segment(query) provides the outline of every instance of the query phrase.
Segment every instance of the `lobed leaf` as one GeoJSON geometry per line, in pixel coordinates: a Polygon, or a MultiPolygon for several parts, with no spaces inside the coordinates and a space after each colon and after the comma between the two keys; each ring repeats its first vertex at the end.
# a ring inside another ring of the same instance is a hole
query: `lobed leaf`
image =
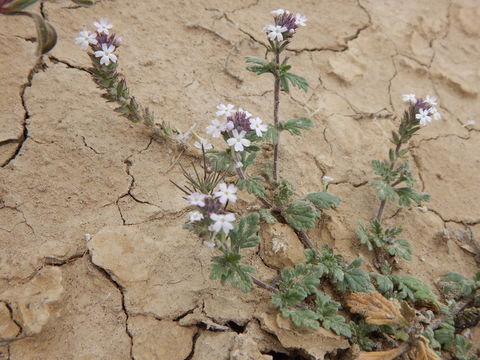
{"type": "Polygon", "coordinates": [[[288,224],[298,231],[306,231],[314,227],[316,219],[320,216],[320,214],[317,209],[308,202],[304,200],[295,200],[282,211],[282,214],[285,218],[288,224]]]}
{"type": "Polygon", "coordinates": [[[295,135],[301,135],[301,130],[307,130],[312,128],[313,127],[313,123],[311,119],[304,117],[300,118],[292,119],[291,120],[279,122],[279,129],[282,130],[286,130],[290,132],[290,134],[295,135]]]}

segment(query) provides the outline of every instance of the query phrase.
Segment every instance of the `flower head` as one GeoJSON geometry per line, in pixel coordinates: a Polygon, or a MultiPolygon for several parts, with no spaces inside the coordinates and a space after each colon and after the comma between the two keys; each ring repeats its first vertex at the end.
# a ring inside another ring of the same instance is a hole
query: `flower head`
{"type": "Polygon", "coordinates": [[[96,33],[92,33],[87,30],[79,31],[79,35],[76,39],[75,37],[75,42],[80,45],[81,49],[86,50],[90,44],[96,45],[98,43],[97,38],[96,40],[97,35],[96,33]]]}
{"type": "Polygon", "coordinates": [[[428,124],[428,123],[432,121],[432,119],[429,115],[430,113],[428,109],[419,109],[419,113],[417,113],[415,117],[420,121],[420,125],[424,126],[428,124]]]}
{"type": "Polygon", "coordinates": [[[434,120],[440,120],[442,116],[441,115],[438,111],[437,108],[436,108],[432,106],[429,110],[430,115],[432,116],[434,120]]]}
{"type": "Polygon", "coordinates": [[[260,137],[262,137],[263,133],[267,131],[268,130],[268,126],[267,125],[262,123],[262,120],[258,117],[256,118],[251,118],[249,119],[250,123],[250,128],[255,131],[257,136],[260,137]]]}
{"type": "Polygon", "coordinates": [[[189,222],[195,222],[200,221],[204,219],[204,217],[202,213],[198,211],[194,211],[189,213],[189,222]]]}
{"type": "Polygon", "coordinates": [[[402,95],[402,101],[405,102],[410,102],[412,104],[416,104],[417,102],[417,100],[415,94],[406,94],[402,95]]]}
{"type": "Polygon", "coordinates": [[[191,205],[202,207],[206,206],[205,205],[205,200],[207,196],[207,195],[198,192],[194,192],[187,197],[187,199],[191,205]]]}
{"type": "Polygon", "coordinates": [[[227,130],[230,130],[235,129],[238,131],[245,131],[246,135],[247,134],[253,131],[252,130],[250,126],[250,118],[251,114],[247,112],[239,110],[232,114],[234,115],[228,117],[227,120],[227,126],[228,124],[227,130]]]}
{"type": "Polygon", "coordinates": [[[108,66],[111,62],[115,63],[117,60],[117,56],[113,53],[115,50],[115,46],[113,45],[107,46],[107,44],[102,44],[102,46],[101,50],[98,50],[94,52],[95,57],[100,58],[100,64],[103,64],[108,66]]]}
{"type": "Polygon", "coordinates": [[[200,140],[195,142],[194,145],[194,147],[201,150],[203,146],[204,151],[205,150],[211,150],[213,147],[211,143],[209,143],[207,139],[201,138],[200,139],[200,140]]]}
{"type": "Polygon", "coordinates": [[[223,104],[219,104],[217,107],[216,117],[217,116],[226,116],[226,117],[230,116],[235,112],[234,107],[234,105],[230,104],[225,105],[223,104]]]}
{"type": "Polygon", "coordinates": [[[93,22],[93,24],[96,28],[96,31],[99,33],[109,34],[109,30],[114,26],[105,18],[101,18],[98,22],[93,22]]]}
{"type": "Polygon", "coordinates": [[[251,144],[250,140],[244,138],[246,133],[244,130],[240,131],[240,134],[235,128],[232,132],[233,137],[228,139],[226,143],[230,146],[233,146],[235,151],[239,152],[240,151],[244,151],[244,147],[247,147],[251,144]]]}
{"type": "Polygon", "coordinates": [[[222,132],[226,130],[226,127],[227,123],[225,122],[221,122],[217,119],[213,119],[212,121],[211,119],[211,125],[207,126],[206,129],[207,134],[209,134],[213,137],[216,138],[220,137],[222,132]]]}
{"type": "Polygon", "coordinates": [[[235,215],[232,213],[228,213],[224,215],[218,214],[211,214],[209,218],[215,222],[209,226],[209,230],[214,232],[218,232],[222,231],[226,234],[228,234],[234,227],[234,225],[232,224],[235,220],[235,215]]]}
{"type": "Polygon", "coordinates": [[[215,192],[214,191],[214,196],[219,199],[220,203],[224,205],[228,202],[226,201],[236,202],[237,198],[236,194],[237,190],[236,186],[232,184],[227,185],[226,183],[220,183],[218,186],[219,191],[215,192]]]}

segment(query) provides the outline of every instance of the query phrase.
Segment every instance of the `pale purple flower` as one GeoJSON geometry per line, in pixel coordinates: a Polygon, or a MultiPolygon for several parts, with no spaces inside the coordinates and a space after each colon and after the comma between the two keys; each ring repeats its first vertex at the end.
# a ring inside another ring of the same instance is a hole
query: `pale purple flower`
{"type": "Polygon", "coordinates": [[[266,29],[267,29],[268,34],[268,38],[272,41],[276,40],[277,41],[283,41],[283,33],[287,31],[287,27],[278,25],[268,25],[266,29]]]}
{"type": "Polygon", "coordinates": [[[207,126],[206,129],[207,134],[210,134],[212,137],[217,138],[221,136],[221,132],[225,131],[226,129],[226,123],[220,121],[216,119],[212,119],[214,120],[211,120],[211,125],[207,126]]]}
{"type": "Polygon", "coordinates": [[[94,22],[93,24],[96,28],[96,31],[101,34],[102,33],[109,35],[109,30],[114,26],[105,18],[101,18],[98,22],[94,22]]]}
{"type": "Polygon", "coordinates": [[[405,102],[409,102],[416,105],[417,101],[415,94],[405,94],[403,95],[402,96],[402,101],[405,102]]]}
{"type": "Polygon", "coordinates": [[[207,195],[198,192],[194,192],[187,197],[187,199],[191,205],[202,207],[206,206],[205,205],[205,200],[207,196],[207,195]]]}
{"type": "Polygon", "coordinates": [[[233,104],[229,104],[225,105],[223,104],[219,104],[217,107],[216,117],[217,116],[225,116],[227,117],[231,115],[235,112],[233,104]]]}
{"type": "Polygon", "coordinates": [[[203,220],[204,218],[203,214],[198,211],[194,211],[189,213],[189,221],[191,222],[195,222],[203,220]]]}
{"type": "Polygon", "coordinates": [[[80,45],[81,49],[86,50],[90,44],[96,45],[98,42],[96,38],[96,33],[92,33],[87,30],[79,31],[79,35],[76,39],[75,37],[75,42],[80,45]]]}
{"type": "Polygon", "coordinates": [[[416,120],[417,118],[420,122],[420,125],[424,126],[428,124],[428,123],[432,121],[432,119],[429,115],[429,110],[427,109],[419,109],[419,113],[417,114],[416,115],[416,120]]]}
{"type": "Polygon", "coordinates": [[[236,194],[237,192],[237,188],[235,185],[231,184],[227,185],[226,183],[220,183],[218,186],[218,191],[214,192],[214,196],[219,199],[220,203],[224,205],[228,202],[226,201],[236,202],[237,198],[236,194]]]}
{"type": "Polygon", "coordinates": [[[437,98],[434,96],[427,95],[425,98],[424,102],[432,106],[436,106],[437,104],[437,98]]]}
{"type": "Polygon", "coordinates": [[[239,108],[237,111],[237,112],[241,112],[245,113],[246,117],[248,118],[252,117],[252,114],[251,113],[247,111],[242,109],[243,108],[239,108]]]}
{"type": "Polygon", "coordinates": [[[429,110],[430,115],[432,116],[434,120],[440,120],[442,116],[438,111],[437,108],[436,108],[432,106],[429,110]]]}
{"type": "Polygon", "coordinates": [[[268,127],[267,125],[262,123],[262,120],[258,117],[256,118],[251,118],[249,119],[250,123],[250,128],[255,131],[257,136],[260,137],[262,137],[264,131],[265,133],[268,129],[268,127]]]}
{"type": "Polygon", "coordinates": [[[113,45],[107,46],[107,44],[102,44],[102,50],[95,51],[94,55],[98,58],[102,58],[100,60],[100,64],[103,64],[108,66],[111,62],[115,63],[117,61],[117,57],[116,56],[113,52],[115,51],[115,46],[113,45]]]}
{"type": "Polygon", "coordinates": [[[235,151],[239,152],[244,150],[244,147],[248,147],[251,143],[250,140],[244,138],[246,133],[246,132],[242,130],[239,134],[235,128],[232,132],[233,137],[228,139],[226,143],[230,146],[233,146],[235,151]]]}
{"type": "Polygon", "coordinates": [[[299,26],[306,26],[307,17],[299,13],[297,13],[295,17],[295,24],[299,26]]]}
{"type": "Polygon", "coordinates": [[[232,224],[235,220],[235,215],[232,213],[228,213],[224,215],[214,213],[210,215],[210,219],[214,221],[214,223],[209,226],[209,230],[214,232],[218,232],[222,231],[226,234],[228,234],[234,227],[234,225],[232,224]]]}

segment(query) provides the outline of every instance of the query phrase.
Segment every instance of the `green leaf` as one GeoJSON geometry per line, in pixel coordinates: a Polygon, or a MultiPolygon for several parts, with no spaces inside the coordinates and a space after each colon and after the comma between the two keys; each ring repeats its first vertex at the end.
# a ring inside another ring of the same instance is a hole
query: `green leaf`
{"type": "Polygon", "coordinates": [[[386,247],[386,248],[390,255],[394,256],[398,256],[406,260],[411,260],[412,258],[412,250],[411,245],[407,240],[400,238],[402,239],[397,239],[393,241],[394,242],[386,247]]]}
{"type": "Polygon", "coordinates": [[[295,135],[301,135],[301,130],[307,130],[313,127],[313,123],[311,119],[304,117],[300,118],[292,119],[291,120],[279,122],[279,129],[282,130],[286,130],[290,132],[290,134],[295,135]]]}
{"type": "Polygon", "coordinates": [[[321,323],[324,328],[328,330],[331,330],[337,334],[342,336],[351,337],[352,333],[349,324],[345,322],[345,318],[342,316],[337,314],[340,304],[337,302],[332,300],[329,296],[318,290],[315,301],[316,307],[317,308],[316,312],[321,323]]]}
{"type": "Polygon", "coordinates": [[[375,291],[375,288],[371,282],[368,274],[359,268],[364,259],[360,258],[357,258],[349,265],[344,269],[344,280],[337,284],[338,288],[341,292],[346,292],[347,290],[353,292],[368,292],[375,291]]]}
{"type": "Polygon", "coordinates": [[[340,198],[334,195],[327,192],[319,192],[315,193],[312,193],[305,196],[304,199],[309,201],[313,203],[318,209],[328,209],[333,207],[337,207],[340,203],[340,198]]]}
{"type": "Polygon", "coordinates": [[[319,323],[317,319],[317,314],[311,310],[305,307],[299,308],[290,308],[282,309],[281,312],[283,317],[290,317],[293,323],[297,326],[311,327],[315,329],[319,327],[319,323]]]}
{"type": "Polygon", "coordinates": [[[217,170],[227,170],[231,168],[232,166],[232,160],[231,156],[230,149],[229,149],[225,151],[216,151],[214,150],[208,151],[206,155],[208,160],[211,165],[212,163],[212,167],[217,170]]]}
{"type": "Polygon", "coordinates": [[[414,301],[420,300],[428,303],[433,306],[437,309],[440,309],[440,304],[435,296],[428,286],[421,280],[412,276],[404,275],[399,275],[393,274],[389,276],[392,281],[399,290],[399,298],[402,299],[408,298],[414,301]]]}
{"type": "Polygon", "coordinates": [[[395,188],[394,191],[399,197],[398,201],[399,205],[411,206],[412,202],[416,203],[418,205],[425,201],[426,202],[430,200],[430,196],[415,189],[410,187],[404,187],[400,188],[395,188]]]}
{"type": "Polygon", "coordinates": [[[385,276],[381,274],[375,273],[370,273],[369,275],[374,278],[378,289],[380,293],[385,294],[390,292],[393,291],[394,285],[387,275],[385,276]]]}
{"type": "Polygon", "coordinates": [[[254,65],[247,66],[247,70],[255,73],[259,75],[266,73],[274,73],[275,71],[275,64],[264,59],[256,57],[247,57],[245,58],[247,63],[256,64],[254,65]]]}
{"type": "Polygon", "coordinates": [[[245,189],[250,193],[254,195],[260,196],[264,196],[265,194],[265,188],[262,183],[258,182],[266,180],[263,177],[259,176],[254,176],[256,177],[251,177],[241,180],[238,181],[237,186],[241,189],[245,189]]]}
{"type": "Polygon", "coordinates": [[[273,196],[274,201],[276,205],[280,207],[285,205],[286,202],[293,196],[295,192],[295,188],[294,184],[287,179],[282,178],[284,179],[281,179],[274,191],[273,196]]]}
{"type": "Polygon", "coordinates": [[[285,73],[281,73],[280,76],[280,81],[281,89],[285,91],[285,92],[289,92],[289,87],[288,82],[290,82],[292,86],[296,87],[305,91],[305,93],[308,89],[308,83],[305,78],[299,76],[292,73],[287,72],[285,73]]]}
{"type": "Polygon", "coordinates": [[[320,216],[320,214],[316,208],[308,202],[304,200],[294,200],[288,207],[282,211],[282,214],[289,225],[290,225],[295,229],[299,231],[306,231],[314,227],[315,225],[316,218],[320,216]]]}
{"type": "Polygon", "coordinates": [[[259,212],[260,216],[266,223],[271,224],[278,222],[277,221],[277,219],[272,215],[271,210],[267,209],[260,209],[259,212]]]}
{"type": "Polygon", "coordinates": [[[467,342],[464,336],[457,334],[455,337],[455,357],[460,360],[473,360],[477,359],[477,356],[473,355],[468,356],[468,352],[469,352],[473,345],[473,343],[467,342]]]}
{"type": "Polygon", "coordinates": [[[440,350],[441,348],[441,346],[439,342],[435,339],[433,330],[429,328],[427,328],[422,334],[423,336],[429,340],[429,345],[432,349],[436,349],[440,350]]]}
{"type": "Polygon", "coordinates": [[[377,326],[369,324],[362,320],[358,324],[352,321],[350,322],[350,326],[352,334],[352,341],[360,346],[360,350],[372,350],[375,348],[375,344],[372,340],[368,338],[368,334],[372,332],[377,330],[377,326]]]}
{"type": "Polygon", "coordinates": [[[394,188],[384,181],[383,180],[379,180],[373,179],[375,180],[370,180],[370,184],[374,185],[377,189],[380,200],[385,200],[394,196],[395,192],[394,188]]]}
{"type": "Polygon", "coordinates": [[[442,322],[440,325],[439,329],[435,330],[434,333],[434,337],[436,341],[441,344],[442,348],[442,349],[449,350],[453,348],[455,341],[455,327],[447,322],[442,322]]]}
{"type": "Polygon", "coordinates": [[[360,223],[360,227],[359,228],[355,230],[355,232],[360,241],[361,244],[367,245],[368,250],[371,251],[373,250],[373,245],[374,245],[371,240],[371,237],[368,231],[363,223],[360,223]]]}
{"type": "Polygon", "coordinates": [[[223,286],[224,285],[229,282],[233,288],[240,288],[241,291],[245,293],[250,291],[252,287],[252,281],[248,273],[254,273],[255,269],[249,266],[238,264],[241,258],[241,254],[230,252],[222,256],[212,257],[212,264],[210,274],[210,279],[214,280],[219,278],[223,286]]]}
{"type": "Polygon", "coordinates": [[[274,125],[270,124],[269,123],[267,132],[264,133],[263,138],[268,141],[269,139],[273,145],[276,145],[278,142],[278,131],[274,125]]]}
{"type": "Polygon", "coordinates": [[[390,171],[389,167],[390,167],[388,163],[384,161],[374,160],[371,162],[371,166],[375,173],[376,174],[380,176],[385,180],[385,178],[389,175],[390,171]]]}
{"type": "Polygon", "coordinates": [[[242,218],[239,223],[230,233],[230,237],[232,249],[239,248],[239,249],[243,248],[254,247],[258,244],[260,240],[258,236],[252,236],[260,230],[259,224],[260,216],[259,214],[254,212],[242,218]]]}

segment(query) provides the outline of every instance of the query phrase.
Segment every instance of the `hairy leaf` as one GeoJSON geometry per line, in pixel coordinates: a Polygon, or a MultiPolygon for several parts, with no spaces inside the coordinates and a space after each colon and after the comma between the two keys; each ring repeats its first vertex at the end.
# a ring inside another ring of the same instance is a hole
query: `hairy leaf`
{"type": "Polygon", "coordinates": [[[246,62],[254,65],[247,66],[247,70],[255,73],[259,75],[266,73],[274,73],[275,65],[273,62],[269,62],[266,60],[261,58],[255,57],[246,57],[246,62]]]}
{"type": "Polygon", "coordinates": [[[337,285],[339,290],[342,292],[346,292],[347,290],[353,292],[368,292],[375,291],[375,288],[371,282],[368,274],[359,268],[363,260],[362,258],[357,258],[349,265],[343,269],[344,275],[343,281],[339,281],[337,285]]]}
{"type": "Polygon", "coordinates": [[[414,301],[420,300],[425,302],[433,306],[436,310],[440,309],[440,304],[435,296],[430,289],[424,282],[419,279],[412,276],[404,275],[399,275],[393,274],[389,276],[392,281],[398,289],[398,298],[403,299],[408,298],[414,301]]]}
{"type": "Polygon", "coordinates": [[[412,205],[412,201],[418,205],[422,203],[422,202],[426,202],[430,200],[430,196],[415,189],[410,187],[403,187],[401,188],[394,188],[395,192],[398,196],[399,205],[410,206],[412,205]]]}
{"type": "Polygon", "coordinates": [[[386,247],[386,248],[390,255],[394,256],[398,256],[406,260],[411,260],[412,256],[412,250],[411,245],[407,240],[400,238],[402,239],[397,239],[391,244],[386,247]]]}
{"type": "Polygon", "coordinates": [[[347,337],[351,337],[352,335],[351,330],[349,324],[345,322],[345,318],[337,313],[339,308],[340,308],[340,304],[338,302],[334,301],[327,295],[320,291],[317,291],[315,302],[318,318],[325,329],[331,330],[337,334],[347,337]]]}
{"type": "Polygon", "coordinates": [[[305,78],[302,77],[289,72],[281,72],[280,75],[280,85],[282,90],[288,93],[290,89],[289,88],[289,83],[293,86],[303,90],[306,92],[308,89],[308,83],[305,78]]]}
{"type": "Polygon", "coordinates": [[[473,279],[470,279],[459,273],[454,272],[450,272],[441,277],[439,284],[439,287],[442,292],[449,297],[456,299],[467,296],[471,295],[473,291],[480,287],[480,284],[477,285],[473,279]]]}
{"type": "Polygon", "coordinates": [[[340,198],[334,195],[327,192],[318,192],[314,193],[311,193],[305,196],[304,199],[309,201],[315,205],[318,209],[328,209],[333,207],[337,207],[340,203],[340,198]]]}
{"type": "Polygon", "coordinates": [[[260,216],[259,214],[254,212],[242,218],[239,223],[230,233],[231,245],[233,249],[239,249],[243,248],[254,247],[258,244],[260,240],[258,236],[252,236],[260,230],[259,224],[260,216]]]}
{"type": "Polygon", "coordinates": [[[374,185],[377,189],[380,200],[385,200],[394,196],[395,192],[394,188],[383,180],[378,180],[374,179],[376,180],[370,180],[370,184],[374,185]]]}
{"type": "Polygon", "coordinates": [[[285,218],[288,224],[298,231],[306,231],[314,227],[315,225],[316,218],[320,216],[320,214],[317,209],[308,202],[304,200],[294,200],[288,207],[282,211],[282,214],[285,218]]]}
{"type": "Polygon", "coordinates": [[[271,210],[267,209],[260,209],[259,212],[260,216],[266,223],[271,224],[276,223],[277,221],[277,219],[272,215],[271,210]]]}
{"type": "Polygon", "coordinates": [[[393,291],[394,286],[391,280],[390,280],[388,276],[385,276],[381,274],[375,273],[370,273],[370,276],[374,278],[376,282],[377,286],[377,290],[378,289],[380,293],[385,294],[390,292],[393,291]]]}
{"type": "Polygon", "coordinates": [[[313,123],[311,119],[304,117],[300,118],[298,118],[289,120],[287,121],[279,122],[279,126],[280,130],[285,130],[289,131],[292,135],[301,135],[301,130],[307,130],[313,127],[313,123]]]}
{"type": "Polygon", "coordinates": [[[251,177],[244,179],[238,181],[237,186],[241,189],[245,189],[250,193],[254,195],[260,196],[264,196],[265,194],[265,188],[262,183],[258,182],[264,180],[264,178],[260,176],[254,176],[256,177],[251,177]]]}

